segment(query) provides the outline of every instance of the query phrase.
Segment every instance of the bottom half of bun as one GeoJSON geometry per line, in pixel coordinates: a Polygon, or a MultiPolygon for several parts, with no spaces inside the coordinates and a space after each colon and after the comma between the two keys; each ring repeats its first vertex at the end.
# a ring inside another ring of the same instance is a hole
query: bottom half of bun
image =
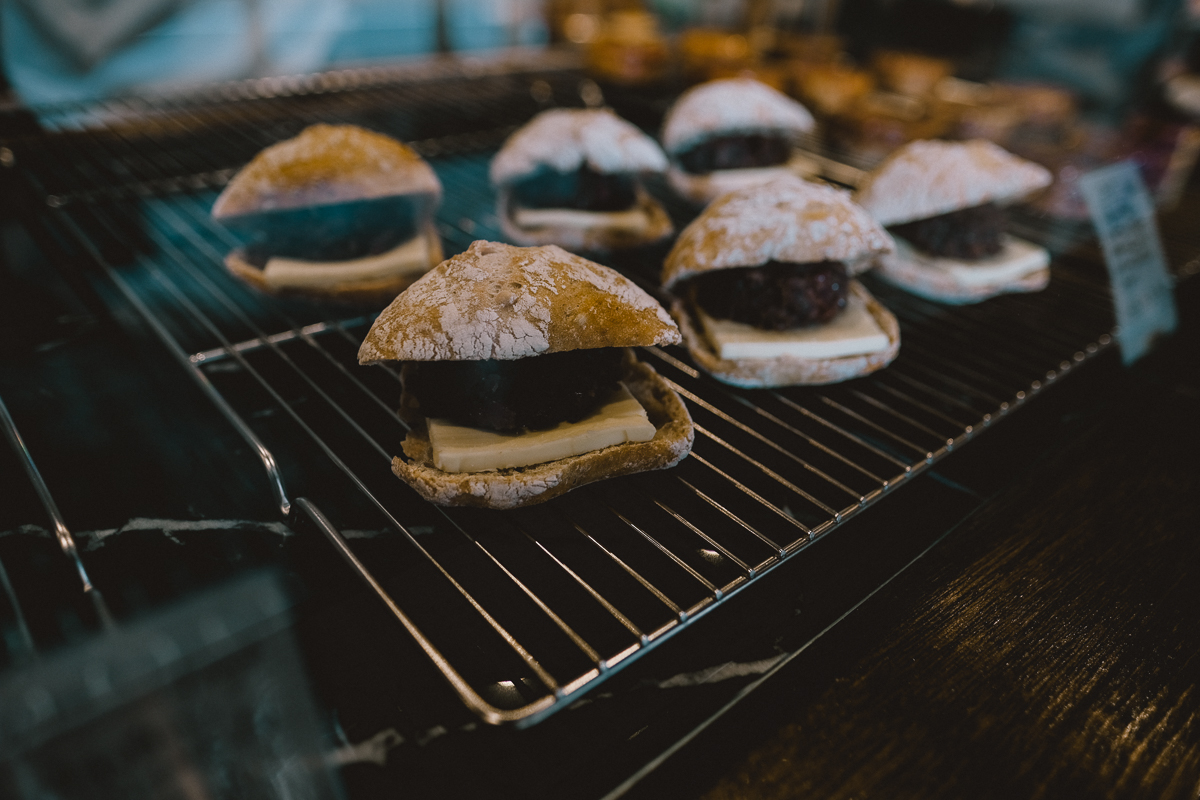
{"type": "Polygon", "coordinates": [[[745,388],[765,388],[798,385],[818,385],[836,383],[865,375],[887,366],[898,355],[900,344],[899,324],[894,315],[874,298],[861,283],[852,279],[849,289],[863,300],[869,313],[887,337],[889,343],[885,349],[873,353],[827,358],[803,358],[790,356],[756,359],[722,359],[704,334],[702,326],[684,300],[677,299],[672,303],[671,313],[678,323],[690,355],[696,364],[722,382],[745,388]]]}
{"type": "Polygon", "coordinates": [[[502,231],[508,240],[520,246],[538,246],[554,244],[573,252],[582,251],[604,252],[652,244],[668,237],[674,232],[674,226],[667,212],[657,200],[643,190],[638,192],[638,198],[633,210],[642,212],[646,219],[644,227],[637,230],[605,224],[601,215],[597,215],[597,222],[593,225],[546,225],[535,227],[524,227],[517,224],[513,218],[514,206],[507,191],[501,191],[496,205],[502,231]]]}
{"type": "Polygon", "coordinates": [[[223,262],[230,273],[261,292],[277,296],[299,297],[344,303],[381,306],[391,302],[397,295],[444,258],[441,242],[432,222],[425,227],[420,235],[425,239],[428,255],[424,268],[400,271],[387,276],[369,279],[334,280],[317,285],[275,287],[269,284],[264,276],[264,270],[246,260],[240,248],[230,252],[223,262]]]}
{"type": "Polygon", "coordinates": [[[622,381],[643,407],[656,430],[651,441],[620,444],[558,460],[526,467],[474,473],[448,473],[434,467],[432,449],[426,428],[421,424],[411,429],[402,445],[406,458],[394,457],[392,471],[426,499],[436,504],[508,509],[532,505],[549,500],[575,488],[598,480],[674,466],[690,452],[695,434],[690,415],[678,394],[651,366],[632,360],[622,381]]]}
{"type": "MultiPolygon", "coordinates": [[[[937,263],[948,261],[924,256],[897,237],[897,251],[879,257],[875,274],[892,284],[925,298],[957,305],[976,303],[1005,293],[1042,291],[1050,281],[1049,255],[1045,250],[1013,237],[1006,237],[1006,250],[1016,244],[1032,258],[1028,269],[1016,274],[991,276],[988,272],[979,272],[975,280],[965,281],[954,271],[938,267],[937,263]]],[[[982,264],[973,266],[968,262],[958,262],[962,271],[988,269],[987,263],[994,259],[986,259],[982,264]]]]}
{"type": "Polygon", "coordinates": [[[801,154],[796,154],[787,163],[770,167],[718,170],[702,174],[690,173],[672,164],[667,173],[668,182],[678,194],[697,205],[706,205],[720,195],[752,185],[763,183],[787,175],[792,175],[804,178],[811,178],[820,174],[820,166],[801,154]]]}

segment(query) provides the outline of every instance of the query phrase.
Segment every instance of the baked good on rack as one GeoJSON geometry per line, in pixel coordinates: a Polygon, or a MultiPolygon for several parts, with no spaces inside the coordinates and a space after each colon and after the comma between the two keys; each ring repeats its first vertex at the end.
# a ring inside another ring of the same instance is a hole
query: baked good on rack
{"type": "Polygon", "coordinates": [[[505,509],[539,503],[596,480],[675,465],[689,453],[694,435],[691,419],[679,396],[650,366],[636,360],[630,347],[675,344],[681,337],[667,312],[649,295],[619,273],[554,246],[524,248],[477,240],[463,253],[444,262],[414,284],[381,313],[359,349],[360,364],[402,361],[401,416],[412,425],[402,446],[406,458],[393,459],[393,472],[432,503],[505,509]]]}
{"type": "Polygon", "coordinates": [[[263,292],[382,306],[442,258],[441,244],[431,221],[443,192],[434,171],[415,151],[390,137],[350,125],[317,125],[308,127],[297,136],[264,149],[232,179],[213,205],[212,217],[248,238],[248,243],[227,255],[225,263],[230,272],[263,292]]]}
{"type": "Polygon", "coordinates": [[[898,353],[900,342],[898,321],[852,276],[869,267],[876,256],[892,249],[891,237],[842,190],[789,176],[724,195],[713,202],[680,236],[665,262],[661,283],[677,297],[671,307],[694,362],[721,381],[745,388],[834,383],[863,375],[888,365],[898,353]]]}
{"type": "Polygon", "coordinates": [[[602,251],[631,247],[658,241],[673,233],[673,226],[665,210],[642,186],[641,175],[666,170],[667,160],[655,140],[607,109],[553,109],[540,114],[509,137],[491,163],[490,178],[498,193],[497,214],[507,238],[520,245],[556,244],[571,250],[602,251]]]}
{"type": "Polygon", "coordinates": [[[796,135],[813,130],[815,123],[811,114],[800,104],[768,86],[749,78],[733,78],[713,81],[691,88],[679,98],[666,115],[662,131],[663,146],[672,162],[667,176],[671,184],[681,195],[698,204],[706,203],[724,192],[787,174],[815,174],[813,164],[794,155],[792,143],[796,135]]]}
{"type": "Polygon", "coordinates": [[[930,140],[913,142],[898,150],[869,175],[854,197],[882,224],[889,227],[896,239],[896,251],[880,258],[878,274],[886,280],[927,298],[958,304],[976,302],[1002,293],[1040,291],[1049,282],[1049,255],[1045,249],[1006,233],[1005,204],[1049,186],[1052,179],[1046,168],[1013,155],[989,141],[954,142],[930,140]]]}

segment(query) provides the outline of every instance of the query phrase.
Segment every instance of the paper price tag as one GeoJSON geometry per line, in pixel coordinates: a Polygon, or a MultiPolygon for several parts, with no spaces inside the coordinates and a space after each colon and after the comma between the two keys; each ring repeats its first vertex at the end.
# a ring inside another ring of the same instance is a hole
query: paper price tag
{"type": "Polygon", "coordinates": [[[1099,237],[1111,283],[1118,327],[1117,338],[1125,365],[1133,364],[1150,349],[1156,336],[1172,332],[1177,324],[1172,280],[1168,272],[1155,220],[1154,207],[1136,166],[1130,162],[1121,162],[1090,172],[1081,178],[1080,187],[1099,237]]]}

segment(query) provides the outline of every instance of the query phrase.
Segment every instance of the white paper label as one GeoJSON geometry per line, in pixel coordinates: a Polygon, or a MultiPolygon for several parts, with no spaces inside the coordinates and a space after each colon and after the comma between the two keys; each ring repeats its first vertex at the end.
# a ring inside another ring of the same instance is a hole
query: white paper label
{"type": "Polygon", "coordinates": [[[1168,272],[1155,220],[1154,207],[1136,166],[1130,162],[1121,162],[1091,172],[1081,178],[1080,187],[1100,239],[1111,282],[1118,327],[1117,337],[1126,366],[1134,363],[1149,350],[1156,336],[1172,332],[1177,324],[1172,280],[1168,272]]]}

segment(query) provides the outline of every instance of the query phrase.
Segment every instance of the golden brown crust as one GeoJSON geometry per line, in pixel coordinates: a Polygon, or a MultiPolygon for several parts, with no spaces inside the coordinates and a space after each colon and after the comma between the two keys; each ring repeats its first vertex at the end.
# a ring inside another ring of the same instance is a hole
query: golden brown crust
{"type": "Polygon", "coordinates": [[[570,350],[678,343],[681,337],[668,313],[648,294],[618,272],[552,245],[524,248],[481,240],[433,269],[392,302],[377,318],[359,350],[360,364],[389,360],[407,361],[512,359],[570,350]]]}
{"type": "Polygon", "coordinates": [[[664,264],[662,284],[667,289],[682,280],[715,269],[761,266],[771,261],[806,263],[843,260],[854,271],[860,261],[878,253],[890,251],[894,246],[890,236],[865,210],[852,202],[846,191],[788,176],[726,194],[716,200],[681,233],[664,264]]]}
{"type": "Polygon", "coordinates": [[[874,298],[858,281],[852,280],[849,289],[864,300],[868,310],[887,336],[889,344],[886,350],[875,353],[824,359],[806,359],[791,357],[764,359],[722,359],[716,354],[683,300],[675,299],[671,310],[682,331],[687,348],[694,362],[722,382],[745,388],[763,388],[796,385],[816,385],[836,383],[865,375],[887,366],[897,356],[900,345],[900,334],[898,322],[894,315],[874,298]]]}
{"type": "Polygon", "coordinates": [[[434,206],[442,193],[440,183],[429,165],[411,148],[387,136],[354,126],[318,124],[308,127],[297,136],[264,149],[231,180],[214,204],[212,215],[217,219],[245,214],[399,195],[424,194],[432,196],[434,206]]]}
{"type": "MultiPolygon", "coordinates": [[[[239,248],[226,255],[224,262],[229,272],[261,292],[279,297],[304,297],[317,300],[367,306],[379,307],[391,302],[395,297],[423,275],[425,271],[405,272],[387,278],[365,281],[344,281],[320,287],[286,287],[279,289],[269,286],[265,281],[262,270],[245,260],[239,248]]],[[[443,260],[443,252],[441,242],[433,225],[429,224],[425,228],[424,235],[428,244],[429,260],[430,267],[443,260]]]]}
{"type": "Polygon", "coordinates": [[[511,216],[512,208],[508,187],[500,189],[497,201],[497,211],[502,231],[509,240],[521,246],[533,246],[555,244],[570,251],[601,252],[630,248],[658,242],[674,233],[673,223],[662,205],[646,192],[639,190],[637,208],[645,212],[649,221],[645,230],[635,232],[603,225],[586,228],[559,226],[549,226],[534,228],[526,228],[516,225],[511,216]]]}
{"type": "Polygon", "coordinates": [[[656,430],[654,438],[647,442],[620,444],[580,455],[530,467],[479,473],[446,473],[433,466],[431,445],[424,427],[413,428],[402,446],[407,459],[393,458],[393,472],[426,499],[436,504],[508,509],[541,503],[588,483],[603,479],[674,466],[690,452],[695,431],[689,414],[679,395],[648,365],[631,359],[624,383],[645,409],[656,430]]]}

